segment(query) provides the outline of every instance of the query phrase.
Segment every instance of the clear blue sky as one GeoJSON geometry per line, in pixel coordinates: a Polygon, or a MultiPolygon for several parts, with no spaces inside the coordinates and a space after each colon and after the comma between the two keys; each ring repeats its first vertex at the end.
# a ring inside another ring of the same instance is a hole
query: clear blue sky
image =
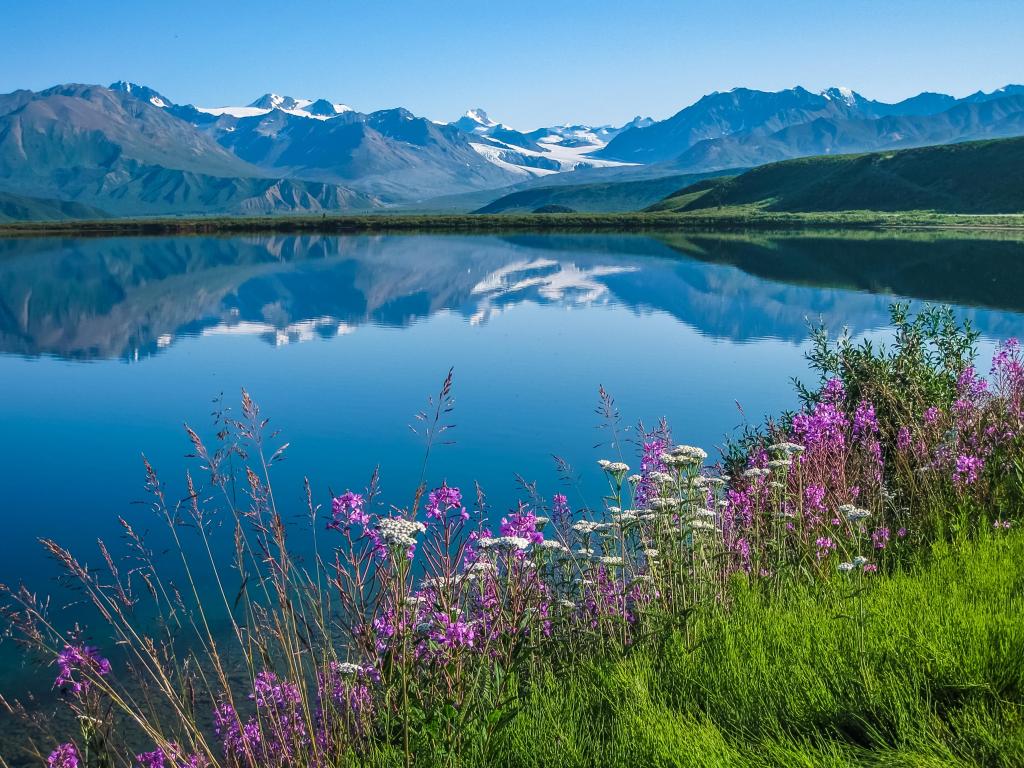
{"type": "Polygon", "coordinates": [[[1024,1],[997,0],[777,0],[773,2],[616,0],[502,0],[375,1],[321,0],[133,0],[3,0],[0,4],[0,92],[72,81],[102,83],[124,78],[152,86],[174,101],[208,106],[245,104],[267,91],[343,102],[363,111],[401,105],[432,119],[453,119],[470,107],[483,106],[494,118],[521,128],[572,121],[621,123],[637,113],[663,119],[707,92],[741,86],[775,90],[801,84],[812,89],[844,84],[874,99],[897,100],[925,89],[960,94],[1024,81],[1024,1]]]}

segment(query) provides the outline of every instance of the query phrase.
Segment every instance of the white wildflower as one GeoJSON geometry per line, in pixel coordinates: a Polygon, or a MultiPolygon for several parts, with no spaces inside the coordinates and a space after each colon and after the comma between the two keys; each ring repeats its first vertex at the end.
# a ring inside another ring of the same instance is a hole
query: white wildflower
{"type": "Polygon", "coordinates": [[[415,534],[425,532],[425,527],[422,523],[401,518],[397,517],[394,518],[383,518],[378,521],[377,528],[382,540],[387,544],[395,546],[408,547],[416,544],[415,534]]]}
{"type": "Polygon", "coordinates": [[[698,447],[687,445],[676,445],[671,451],[672,454],[678,456],[686,456],[696,461],[703,462],[707,457],[707,452],[698,447]]]}
{"type": "Polygon", "coordinates": [[[690,525],[691,530],[696,531],[700,530],[707,531],[712,531],[716,530],[716,526],[713,523],[702,520],[694,520],[690,525]]]}
{"type": "Polygon", "coordinates": [[[795,454],[801,454],[805,451],[804,446],[794,442],[778,442],[768,446],[768,450],[775,454],[784,454],[792,457],[795,454]]]}
{"type": "Polygon", "coordinates": [[[622,462],[611,462],[604,460],[600,460],[598,463],[604,471],[614,475],[623,474],[629,471],[629,466],[622,462]]]}
{"type": "Polygon", "coordinates": [[[554,539],[545,539],[537,544],[536,547],[543,550],[563,551],[567,551],[567,547],[559,541],[554,539]]]}
{"type": "Polygon", "coordinates": [[[788,468],[792,466],[792,461],[789,459],[776,459],[768,461],[768,465],[770,468],[777,469],[788,468]]]}
{"type": "Polygon", "coordinates": [[[838,565],[838,571],[841,573],[848,573],[852,571],[855,567],[853,563],[849,562],[843,562],[838,565]]]}
{"type": "Polygon", "coordinates": [[[764,477],[768,476],[770,474],[770,470],[763,468],[751,468],[743,471],[743,477],[750,479],[764,477]]]}
{"type": "Polygon", "coordinates": [[[361,666],[350,662],[342,662],[332,665],[335,671],[342,675],[354,675],[362,673],[365,669],[361,666]]]}

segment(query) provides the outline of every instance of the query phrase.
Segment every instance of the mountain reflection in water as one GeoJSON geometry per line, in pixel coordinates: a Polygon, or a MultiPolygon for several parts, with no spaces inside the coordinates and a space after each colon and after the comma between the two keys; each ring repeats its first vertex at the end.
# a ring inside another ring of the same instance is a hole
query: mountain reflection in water
{"type": "Polygon", "coordinates": [[[1024,293],[1018,290],[1024,267],[1024,245],[1020,241],[943,236],[895,237],[784,236],[755,238],[699,236],[657,239],[639,236],[406,236],[192,237],[0,240],[0,352],[78,359],[139,359],[156,353],[184,337],[220,334],[251,334],[277,345],[348,334],[367,324],[401,328],[445,310],[478,325],[522,302],[573,307],[614,304],[639,312],[663,311],[708,337],[742,341],[770,338],[799,343],[807,339],[808,320],[848,326],[855,334],[885,326],[893,296],[952,303],[986,335],[1003,336],[1015,331],[1015,314],[1024,309],[1024,293]]]}

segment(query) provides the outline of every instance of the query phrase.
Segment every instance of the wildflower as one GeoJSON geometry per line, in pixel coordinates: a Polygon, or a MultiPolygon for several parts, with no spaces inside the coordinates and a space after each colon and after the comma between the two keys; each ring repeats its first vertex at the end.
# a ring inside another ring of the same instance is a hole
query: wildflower
{"type": "Polygon", "coordinates": [[[425,527],[422,523],[399,517],[378,519],[377,529],[382,540],[390,546],[411,548],[416,545],[415,534],[425,532],[425,527]]]}
{"type": "Polygon", "coordinates": [[[135,758],[141,768],[165,768],[169,762],[172,768],[205,768],[208,764],[207,759],[200,755],[183,755],[178,745],[173,742],[169,742],[166,750],[159,748],[150,752],[138,753],[135,758]]]}
{"type": "Polygon", "coordinates": [[[1009,530],[1011,526],[1011,520],[1000,520],[996,519],[993,524],[994,529],[998,530],[1001,529],[1005,530],[1009,530]]]}
{"type": "Polygon", "coordinates": [[[853,565],[858,568],[862,567],[868,563],[868,561],[866,557],[858,555],[853,560],[853,565]]]}
{"type": "Polygon", "coordinates": [[[328,529],[341,530],[348,525],[368,525],[370,521],[369,515],[364,510],[364,499],[362,495],[351,492],[347,492],[332,500],[332,520],[327,524],[328,529]]]}
{"type": "Polygon", "coordinates": [[[449,512],[456,512],[463,521],[468,520],[469,514],[462,505],[461,491],[457,488],[448,487],[444,482],[441,487],[435,489],[429,493],[425,511],[426,517],[443,521],[449,512]]]}
{"type": "Polygon", "coordinates": [[[978,480],[980,473],[984,468],[984,459],[974,456],[964,454],[957,457],[954,471],[952,476],[955,484],[959,486],[970,485],[974,484],[978,480]]]}
{"type": "Polygon", "coordinates": [[[111,665],[108,660],[100,656],[97,647],[78,645],[80,646],[65,645],[63,650],[57,655],[58,674],[54,682],[54,688],[62,688],[66,687],[73,693],[79,696],[87,692],[91,685],[89,677],[90,673],[96,676],[104,676],[110,673],[111,665]],[[80,673],[82,677],[76,679],[76,673],[80,673]]]}
{"type": "Polygon", "coordinates": [[[48,768],[78,768],[80,761],[77,749],[73,743],[63,743],[54,749],[47,758],[47,764],[48,768]]]}
{"type": "Polygon", "coordinates": [[[742,473],[744,478],[753,479],[769,476],[770,472],[770,469],[754,467],[746,470],[742,473]]]}
{"type": "Polygon", "coordinates": [[[513,550],[524,550],[530,546],[530,540],[526,538],[517,536],[504,536],[495,538],[489,537],[480,538],[477,542],[477,547],[482,550],[490,549],[491,548],[513,550]]]}
{"type": "Polygon", "coordinates": [[[624,562],[622,557],[616,556],[605,556],[597,559],[600,564],[607,566],[613,566],[615,567],[622,566],[624,562]]]}
{"type": "Polygon", "coordinates": [[[672,449],[670,453],[675,456],[681,456],[690,458],[693,463],[702,463],[707,457],[707,452],[698,447],[687,445],[677,445],[672,449]]]}
{"type": "Polygon", "coordinates": [[[673,467],[683,467],[700,464],[702,461],[693,455],[685,454],[666,453],[661,455],[660,459],[666,466],[673,467]]]}
{"type": "Polygon", "coordinates": [[[536,545],[539,549],[546,550],[567,551],[568,548],[560,541],[553,539],[547,539],[540,542],[536,545]]]}
{"type": "Polygon", "coordinates": [[[868,573],[872,573],[877,572],[878,569],[876,564],[869,563],[864,565],[863,572],[868,573]]]}
{"type": "Polygon", "coordinates": [[[780,442],[768,446],[768,450],[773,453],[792,456],[792,455],[801,453],[805,450],[804,446],[791,442],[780,442]]]}
{"type": "Polygon", "coordinates": [[[851,504],[845,504],[839,507],[839,512],[847,518],[851,522],[858,522],[871,516],[870,511],[851,504]]]}
{"type": "Polygon", "coordinates": [[[890,537],[890,530],[886,527],[882,527],[875,529],[872,533],[872,542],[875,549],[885,549],[890,537]]]}
{"type": "Polygon", "coordinates": [[[835,547],[834,541],[829,537],[818,537],[815,542],[818,549],[817,556],[818,560],[823,559],[828,556],[835,547]]]}
{"type": "Polygon", "coordinates": [[[651,559],[657,558],[659,554],[659,550],[652,548],[643,549],[643,553],[646,558],[651,559]]]}
{"type": "Polygon", "coordinates": [[[604,460],[599,460],[599,464],[603,470],[613,475],[623,475],[629,471],[629,466],[622,462],[611,462],[604,460]]]}
{"type": "Polygon", "coordinates": [[[837,565],[837,570],[841,573],[848,573],[854,570],[855,566],[853,562],[844,562],[837,565]]]}
{"type": "Polygon", "coordinates": [[[792,460],[787,458],[788,459],[776,459],[768,461],[768,467],[774,469],[779,469],[788,468],[792,466],[792,460]]]}
{"type": "Polygon", "coordinates": [[[465,577],[471,580],[497,575],[498,571],[498,567],[493,563],[483,560],[479,560],[468,565],[465,569],[465,577]]]}
{"type": "Polygon", "coordinates": [[[606,524],[583,520],[576,522],[572,527],[572,530],[584,535],[603,530],[607,528],[606,524]]]}
{"type": "Polygon", "coordinates": [[[628,476],[627,480],[631,485],[635,485],[642,481],[642,476],[638,474],[633,474],[628,476]]]}
{"type": "Polygon", "coordinates": [[[335,671],[342,675],[349,676],[363,673],[365,668],[357,664],[349,662],[340,662],[333,665],[335,671]]]}

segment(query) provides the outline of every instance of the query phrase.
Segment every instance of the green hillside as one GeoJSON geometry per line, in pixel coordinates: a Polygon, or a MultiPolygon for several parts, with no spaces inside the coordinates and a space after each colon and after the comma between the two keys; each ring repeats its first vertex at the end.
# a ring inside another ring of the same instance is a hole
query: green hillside
{"type": "Polygon", "coordinates": [[[932,211],[944,213],[1016,213],[1024,211],[1024,137],[855,155],[823,156],[785,161],[762,166],[735,177],[705,180],[684,188],[646,210],[665,212],[684,212],[723,208],[755,208],[766,211],[794,212],[875,211],[932,211]]]}
{"type": "Polygon", "coordinates": [[[30,197],[0,191],[0,222],[31,221],[52,221],[70,219],[89,219],[106,218],[109,214],[97,208],[78,203],[45,198],[30,197]]]}
{"type": "Polygon", "coordinates": [[[614,212],[635,211],[662,199],[682,187],[712,176],[719,176],[721,172],[713,173],[675,175],[657,178],[617,182],[602,182],[568,185],[557,185],[533,188],[510,193],[493,201],[474,212],[480,214],[511,213],[529,213],[546,206],[557,206],[581,212],[614,212]]]}

